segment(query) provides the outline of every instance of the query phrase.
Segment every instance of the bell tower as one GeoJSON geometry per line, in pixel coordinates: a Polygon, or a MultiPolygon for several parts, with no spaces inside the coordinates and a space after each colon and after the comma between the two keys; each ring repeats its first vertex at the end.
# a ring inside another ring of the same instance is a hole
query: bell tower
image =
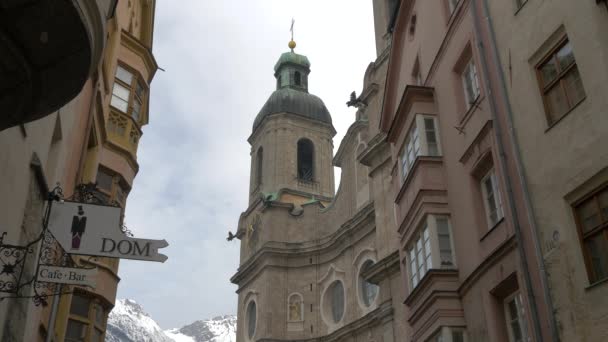
{"type": "Polygon", "coordinates": [[[281,202],[302,202],[314,198],[328,201],[334,196],[333,147],[333,137],[335,133],[330,114],[322,100],[308,91],[308,79],[310,72],[310,63],[307,57],[294,52],[295,43],[292,39],[289,44],[290,51],[283,53],[275,65],[276,90],[270,96],[254,120],[252,133],[248,140],[251,146],[250,203],[260,196],[281,196],[281,202]]]}

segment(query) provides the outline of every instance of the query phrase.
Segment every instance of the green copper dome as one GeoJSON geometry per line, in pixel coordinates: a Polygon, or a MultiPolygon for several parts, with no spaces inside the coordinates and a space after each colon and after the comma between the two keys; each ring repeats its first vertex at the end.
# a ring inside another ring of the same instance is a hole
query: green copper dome
{"type": "Polygon", "coordinates": [[[319,121],[331,125],[332,121],[330,114],[322,100],[318,97],[301,90],[284,87],[273,92],[260,111],[254,121],[253,126],[253,131],[258,127],[266,116],[278,113],[290,113],[302,116],[310,119],[319,121]]]}
{"type": "Polygon", "coordinates": [[[254,121],[253,126],[254,131],[262,122],[266,116],[279,113],[289,113],[298,115],[313,120],[319,121],[327,124],[332,125],[332,120],[328,110],[322,100],[318,97],[308,93],[308,76],[310,72],[310,63],[307,57],[291,51],[282,54],[276,64],[274,68],[277,81],[277,89],[273,92],[260,111],[254,121]]]}

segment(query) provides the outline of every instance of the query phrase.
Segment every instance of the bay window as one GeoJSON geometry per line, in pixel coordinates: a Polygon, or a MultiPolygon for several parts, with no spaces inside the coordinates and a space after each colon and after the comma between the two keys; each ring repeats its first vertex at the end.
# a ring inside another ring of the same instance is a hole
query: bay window
{"type": "Polygon", "coordinates": [[[145,102],[146,89],[141,79],[135,73],[120,65],[118,65],[116,70],[115,79],[112,92],[111,106],[119,111],[132,117],[136,122],[140,122],[142,114],[142,108],[145,102]]]}
{"type": "Polygon", "coordinates": [[[404,181],[413,166],[418,156],[437,156],[441,155],[437,129],[438,125],[437,118],[433,116],[417,114],[415,119],[407,135],[400,154],[400,161],[401,177],[404,181]]]}
{"type": "Polygon", "coordinates": [[[448,216],[438,215],[428,215],[424,221],[423,224],[406,249],[406,254],[409,277],[409,282],[412,290],[415,288],[430,269],[453,268],[455,264],[449,221],[448,216]]]}

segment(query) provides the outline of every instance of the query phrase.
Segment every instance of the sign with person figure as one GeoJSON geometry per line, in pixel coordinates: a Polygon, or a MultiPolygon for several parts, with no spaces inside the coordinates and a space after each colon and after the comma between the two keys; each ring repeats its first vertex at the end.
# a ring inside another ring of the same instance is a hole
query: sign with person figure
{"type": "Polygon", "coordinates": [[[154,240],[133,238],[125,235],[120,228],[120,216],[121,208],[101,205],[65,201],[65,202],[54,203],[51,209],[48,224],[48,228],[55,238],[68,254],[73,254],[119,258],[163,262],[167,260],[167,256],[159,253],[158,249],[169,246],[166,240],[154,240]]]}

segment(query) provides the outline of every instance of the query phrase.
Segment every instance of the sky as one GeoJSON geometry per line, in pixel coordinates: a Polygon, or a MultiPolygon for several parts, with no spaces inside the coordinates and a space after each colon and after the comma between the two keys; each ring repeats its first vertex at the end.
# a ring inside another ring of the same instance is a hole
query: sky
{"type": "Polygon", "coordinates": [[[254,118],[275,88],[273,68],[281,53],[288,51],[291,19],[295,18],[294,39],[297,43],[296,52],[307,56],[312,64],[308,90],[323,99],[332,116],[337,135],[334,139],[334,153],[355,115],[355,110],[345,105],[352,90],[360,93],[366,68],[375,58],[372,0],[241,0],[233,1],[187,0],[175,1],[157,0],[153,51],[158,64],[164,71],[159,70],[151,84],[149,123],[139,144],[138,157],[140,168],[128,200],[125,223],[137,238],[167,239],[169,246],[160,251],[169,258],[163,263],[124,260],[120,263],[118,297],[135,299],[164,329],[183,326],[198,320],[225,314],[236,314],[237,304],[236,286],[229,282],[239,266],[239,240],[225,241],[228,231],[236,231],[239,215],[246,209],[249,183],[250,147],[247,141],[254,118]]]}

